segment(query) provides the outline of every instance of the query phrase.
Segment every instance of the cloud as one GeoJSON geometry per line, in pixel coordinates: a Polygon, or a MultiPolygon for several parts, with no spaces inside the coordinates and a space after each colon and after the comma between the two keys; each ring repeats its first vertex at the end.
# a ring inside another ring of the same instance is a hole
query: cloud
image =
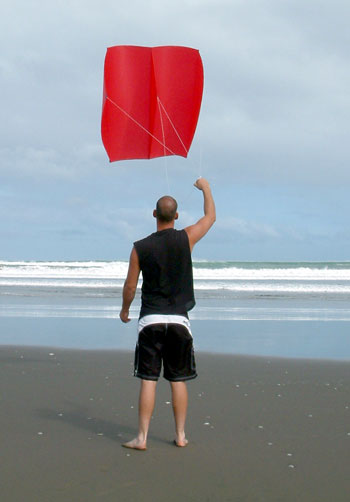
{"type": "Polygon", "coordinates": [[[215,227],[217,231],[224,231],[227,233],[231,233],[239,234],[248,238],[275,238],[280,237],[280,234],[275,227],[269,224],[265,223],[260,223],[244,220],[246,219],[231,217],[221,218],[216,222],[215,227]]]}

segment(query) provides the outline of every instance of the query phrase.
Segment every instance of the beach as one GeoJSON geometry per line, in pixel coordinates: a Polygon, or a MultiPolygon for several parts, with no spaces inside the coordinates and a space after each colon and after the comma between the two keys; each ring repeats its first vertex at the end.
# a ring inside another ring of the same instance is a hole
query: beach
{"type": "Polygon", "coordinates": [[[347,502],[350,489],[348,466],[350,462],[350,348],[348,340],[350,313],[350,263],[248,263],[199,261],[194,263],[196,306],[190,313],[199,377],[188,384],[190,398],[187,428],[188,448],[176,448],[173,443],[174,433],[169,384],[161,378],[146,452],[127,450],[120,445],[134,437],[137,431],[138,380],[132,376],[140,298],[139,289],[131,311],[132,322],[123,326],[118,317],[127,261],[110,262],[0,262],[1,501],[8,502],[172,501],[297,502],[347,502]]]}
{"type": "Polygon", "coordinates": [[[187,433],[190,442],[187,448],[176,448],[172,442],[174,438],[169,386],[163,379],[159,380],[156,407],[152,421],[147,452],[122,449],[121,444],[135,436],[137,425],[138,380],[132,376],[133,355],[131,351],[101,350],[78,350],[44,347],[2,346],[0,352],[1,412],[1,499],[5,502],[19,501],[139,501],[163,500],[216,501],[347,501],[350,488],[348,469],[350,458],[350,367],[349,362],[210,354],[197,352],[198,378],[188,383],[190,399],[187,433]]]}

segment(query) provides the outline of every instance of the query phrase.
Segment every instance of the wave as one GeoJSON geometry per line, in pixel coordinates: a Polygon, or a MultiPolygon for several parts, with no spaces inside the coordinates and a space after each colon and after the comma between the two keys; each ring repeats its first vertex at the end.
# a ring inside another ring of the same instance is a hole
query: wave
{"type": "Polygon", "coordinates": [[[55,279],[49,280],[43,279],[31,280],[34,278],[26,278],[22,279],[6,279],[0,280],[0,287],[13,287],[54,288],[100,288],[104,289],[121,288],[123,287],[123,280],[118,280],[110,281],[112,280],[99,281],[89,280],[91,281],[77,280],[65,280],[55,279]]]}
{"type": "MultiPolygon", "coordinates": [[[[258,293],[281,294],[285,293],[312,294],[346,294],[350,295],[350,283],[339,284],[321,282],[317,283],[289,282],[278,283],[274,282],[269,283],[255,282],[213,281],[198,281],[194,280],[194,289],[198,292],[212,291],[219,294],[224,292],[251,293],[258,293]]],[[[87,290],[94,290],[98,289],[104,291],[116,290],[121,291],[124,280],[86,280],[38,279],[29,278],[17,279],[8,278],[6,279],[0,279],[0,288],[29,288],[33,290],[47,289],[58,290],[74,289],[87,290]]],[[[140,290],[141,286],[140,281],[137,289],[140,290]]]]}
{"type": "Polygon", "coordinates": [[[350,269],[350,261],[309,262],[304,261],[302,262],[250,262],[228,261],[194,260],[194,266],[198,268],[220,269],[225,268],[259,269],[294,269],[299,268],[322,269],[350,269]]]}
{"type": "Polygon", "coordinates": [[[278,283],[280,284],[272,283],[268,284],[248,282],[249,283],[235,283],[231,282],[223,283],[212,283],[208,282],[198,283],[195,282],[195,290],[211,290],[216,291],[221,290],[235,292],[274,293],[322,293],[345,294],[350,294],[350,283],[342,285],[340,284],[332,284],[320,283],[316,284],[296,283],[278,283]]]}
{"type": "Polygon", "coordinates": [[[0,277],[10,277],[53,278],[57,277],[62,278],[92,278],[114,278],[121,279],[126,277],[129,263],[125,261],[104,262],[97,262],[95,261],[85,262],[10,262],[0,261],[0,277]]]}
{"type": "Polygon", "coordinates": [[[261,268],[251,269],[233,268],[211,269],[194,269],[194,278],[208,280],[294,280],[321,281],[319,280],[337,281],[341,280],[350,281],[350,268],[345,270],[323,269],[315,269],[302,267],[298,268],[283,268],[267,269],[261,268]]]}
{"type": "MultiPolygon", "coordinates": [[[[214,280],[227,281],[231,280],[260,281],[277,281],[281,280],[298,281],[350,281],[350,262],[302,262],[298,263],[266,262],[224,262],[194,261],[193,271],[195,280],[214,280]]],[[[48,262],[28,261],[0,261],[0,278],[44,278],[49,279],[53,278],[68,279],[103,279],[124,280],[127,273],[128,261],[87,261],[83,262],[77,261],[70,262],[62,261],[48,262]]]]}

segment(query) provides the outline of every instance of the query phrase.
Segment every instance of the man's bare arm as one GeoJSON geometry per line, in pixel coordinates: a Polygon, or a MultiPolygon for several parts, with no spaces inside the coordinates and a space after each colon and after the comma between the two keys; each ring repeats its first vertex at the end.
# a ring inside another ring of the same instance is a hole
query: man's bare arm
{"type": "Polygon", "coordinates": [[[127,277],[124,283],[123,292],[123,299],[122,308],[120,312],[119,316],[122,322],[126,323],[130,321],[129,312],[130,306],[135,296],[140,270],[139,262],[137,253],[134,247],[133,248],[130,257],[129,263],[129,267],[127,277]]]}
{"type": "Polygon", "coordinates": [[[196,243],[205,235],[214,223],[216,219],[216,212],[215,205],[211,191],[209,183],[206,179],[200,178],[195,182],[194,186],[203,192],[204,202],[204,216],[195,224],[185,228],[188,235],[190,246],[191,251],[196,243]]]}

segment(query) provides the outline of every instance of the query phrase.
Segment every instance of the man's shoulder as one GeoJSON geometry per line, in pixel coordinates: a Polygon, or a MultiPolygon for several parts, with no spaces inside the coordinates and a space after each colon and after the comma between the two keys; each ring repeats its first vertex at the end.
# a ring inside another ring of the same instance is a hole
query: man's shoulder
{"type": "Polygon", "coordinates": [[[140,239],[139,239],[133,243],[136,248],[139,245],[141,245],[146,242],[150,240],[154,234],[155,233],[152,233],[147,236],[140,239]]]}
{"type": "Polygon", "coordinates": [[[155,237],[159,237],[167,235],[171,235],[181,234],[187,231],[184,229],[166,228],[168,229],[166,229],[154,232],[134,242],[134,244],[149,240],[155,237]]]}
{"type": "Polygon", "coordinates": [[[168,229],[154,232],[145,237],[138,240],[133,243],[134,246],[137,251],[143,248],[147,248],[147,246],[152,246],[156,242],[171,242],[175,243],[176,241],[180,243],[188,242],[188,234],[185,228],[179,230],[171,228],[173,229],[168,229]]]}

